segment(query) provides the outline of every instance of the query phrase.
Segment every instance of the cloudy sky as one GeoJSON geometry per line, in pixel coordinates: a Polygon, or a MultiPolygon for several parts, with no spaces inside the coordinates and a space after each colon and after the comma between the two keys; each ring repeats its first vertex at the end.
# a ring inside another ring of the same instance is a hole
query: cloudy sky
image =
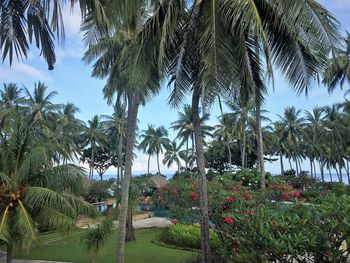
{"type": "MultiPolygon", "coordinates": [[[[84,52],[84,46],[82,40],[82,36],[79,32],[80,22],[80,13],[76,11],[72,13],[69,8],[64,9],[66,36],[66,40],[64,44],[57,47],[57,55],[58,61],[53,71],[48,71],[47,66],[35,48],[31,49],[27,60],[15,61],[10,68],[7,61],[0,65],[0,82],[14,82],[25,86],[30,90],[34,87],[34,82],[43,81],[49,86],[50,90],[54,90],[58,92],[54,102],[72,102],[79,107],[81,111],[77,116],[85,121],[97,114],[109,114],[113,111],[106,105],[102,95],[103,81],[91,78],[91,67],[80,60],[84,52]]],[[[332,94],[328,94],[324,86],[316,84],[307,98],[295,94],[281,76],[277,73],[275,77],[275,90],[270,90],[264,109],[269,111],[269,118],[277,120],[277,114],[281,114],[286,106],[294,106],[301,109],[309,110],[316,105],[326,105],[341,101],[343,97],[343,91],[338,90],[332,94]]],[[[177,111],[171,110],[167,104],[168,90],[164,86],[160,94],[139,111],[140,130],[145,129],[148,124],[164,125],[167,129],[177,116],[177,111]]],[[[319,2],[336,15],[341,24],[343,31],[350,30],[350,0],[320,0],[319,2]]],[[[136,174],[147,171],[147,157],[139,152],[133,168],[136,174]]],[[[272,164],[267,163],[267,170],[276,173],[280,170],[277,162],[272,164]]],[[[215,117],[219,115],[218,109],[215,105],[212,109],[212,117],[210,124],[215,125],[215,117]]],[[[166,174],[172,173],[176,168],[170,168],[162,167],[162,172],[166,174]]],[[[151,170],[156,172],[156,161],[154,157],[151,164],[151,170]]],[[[169,129],[170,138],[172,139],[177,135],[169,129]]]]}

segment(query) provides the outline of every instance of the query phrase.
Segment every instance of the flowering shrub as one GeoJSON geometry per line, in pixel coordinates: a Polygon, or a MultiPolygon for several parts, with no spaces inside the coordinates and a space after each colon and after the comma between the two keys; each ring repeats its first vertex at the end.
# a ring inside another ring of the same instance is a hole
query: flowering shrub
{"type": "MultiPolygon", "coordinates": [[[[349,250],[339,250],[346,241],[350,245],[350,196],[344,195],[320,195],[316,198],[312,199],[310,204],[303,204],[303,193],[289,185],[285,184],[281,181],[274,184],[270,183],[266,190],[254,189],[250,186],[245,186],[242,181],[234,181],[231,176],[220,176],[208,182],[209,206],[209,214],[212,227],[222,242],[220,249],[215,251],[223,258],[230,262],[260,262],[264,261],[279,262],[346,262],[349,250]]],[[[186,179],[182,180],[175,180],[168,185],[169,190],[163,193],[171,212],[172,218],[176,218],[179,222],[176,226],[183,222],[200,222],[198,181],[194,179],[186,179]],[[172,189],[177,189],[177,193],[173,194],[172,189]]],[[[196,245],[200,247],[200,239],[196,245]]]]}

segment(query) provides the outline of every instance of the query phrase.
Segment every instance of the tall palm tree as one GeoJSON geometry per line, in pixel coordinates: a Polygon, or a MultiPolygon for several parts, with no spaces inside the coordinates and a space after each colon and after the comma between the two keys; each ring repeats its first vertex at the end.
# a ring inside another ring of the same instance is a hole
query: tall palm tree
{"type": "MultiPolygon", "coordinates": [[[[335,18],[320,5],[312,1],[246,1],[203,1],[181,2],[184,8],[172,8],[167,11],[169,19],[162,23],[157,23],[160,14],[154,19],[152,25],[160,25],[151,32],[171,32],[176,31],[174,40],[168,42],[170,50],[160,54],[166,54],[165,65],[174,88],[170,98],[175,106],[192,90],[192,103],[197,159],[197,163],[201,180],[201,194],[202,198],[201,209],[204,214],[207,210],[206,182],[203,151],[198,110],[200,99],[204,105],[214,101],[219,92],[225,96],[229,88],[236,88],[240,89],[249,96],[254,96],[256,103],[256,117],[257,121],[260,168],[262,187],[265,187],[264,174],[263,149],[260,110],[266,90],[264,79],[268,76],[272,76],[273,64],[280,68],[282,72],[298,91],[308,90],[311,79],[315,79],[317,74],[325,68],[327,55],[327,51],[332,44],[338,42],[339,33],[335,18]],[[175,19],[179,22],[174,26],[175,19]],[[167,26],[167,21],[172,21],[167,26]]],[[[208,223],[208,216],[203,214],[202,248],[203,262],[209,262],[210,255],[208,223]]],[[[162,51],[166,36],[159,46],[162,51]]]]}
{"type": "Polygon", "coordinates": [[[140,136],[142,140],[139,145],[139,148],[149,155],[148,164],[148,173],[149,175],[149,171],[150,159],[151,155],[155,154],[157,158],[157,161],[158,173],[161,174],[160,169],[159,155],[164,152],[164,150],[168,148],[170,144],[170,141],[168,137],[168,133],[164,126],[156,127],[152,125],[148,125],[148,129],[143,131],[143,132],[140,136]]]}
{"type": "Polygon", "coordinates": [[[283,116],[278,115],[280,119],[279,123],[280,127],[279,131],[280,133],[279,137],[280,139],[280,144],[288,145],[288,150],[291,156],[295,162],[297,174],[301,171],[300,160],[299,160],[302,152],[301,149],[301,144],[303,140],[305,135],[304,130],[304,118],[301,117],[301,110],[297,110],[294,106],[292,107],[287,107],[284,112],[283,116]],[[300,170],[298,169],[300,166],[300,170]]]}
{"type": "Polygon", "coordinates": [[[350,86],[350,35],[347,31],[347,35],[344,39],[344,49],[339,49],[341,48],[336,49],[333,53],[333,57],[330,59],[329,64],[324,73],[324,77],[323,81],[328,87],[328,91],[332,92],[338,84],[342,88],[346,80],[350,86]]]}
{"type": "Polygon", "coordinates": [[[150,160],[151,156],[155,153],[155,149],[152,147],[153,137],[155,133],[155,129],[154,125],[150,125],[149,123],[147,130],[143,130],[140,136],[141,141],[138,146],[139,149],[143,150],[143,153],[146,153],[148,156],[147,174],[150,174],[150,160]]]}
{"type": "Polygon", "coordinates": [[[85,145],[89,145],[91,149],[91,156],[90,161],[91,159],[90,166],[89,179],[93,179],[94,167],[94,161],[96,148],[105,140],[105,137],[103,131],[103,127],[100,118],[100,116],[96,115],[94,116],[93,116],[91,120],[88,121],[88,125],[85,130],[83,134],[85,145]]]}
{"type": "Polygon", "coordinates": [[[167,165],[168,168],[175,163],[177,165],[178,171],[179,173],[181,166],[181,160],[185,158],[184,153],[185,152],[181,151],[181,146],[177,144],[177,142],[176,141],[172,141],[167,147],[165,153],[164,152],[163,164],[167,165]]]}

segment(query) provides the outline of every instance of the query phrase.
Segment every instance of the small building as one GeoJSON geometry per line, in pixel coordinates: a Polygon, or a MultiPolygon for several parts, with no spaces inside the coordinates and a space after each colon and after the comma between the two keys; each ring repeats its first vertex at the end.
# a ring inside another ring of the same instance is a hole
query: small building
{"type": "Polygon", "coordinates": [[[150,187],[153,187],[158,189],[163,187],[167,185],[169,182],[165,177],[158,175],[153,175],[155,176],[151,176],[149,180],[150,182],[150,187]]]}

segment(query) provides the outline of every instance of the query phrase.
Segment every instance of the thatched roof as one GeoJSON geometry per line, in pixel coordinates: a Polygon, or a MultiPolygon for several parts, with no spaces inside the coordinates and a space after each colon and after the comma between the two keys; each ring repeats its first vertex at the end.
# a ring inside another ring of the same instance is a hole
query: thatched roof
{"type": "Polygon", "coordinates": [[[153,175],[155,176],[151,176],[149,180],[150,180],[150,184],[151,183],[155,186],[153,187],[159,188],[163,187],[170,182],[164,177],[159,175],[153,175]]]}

